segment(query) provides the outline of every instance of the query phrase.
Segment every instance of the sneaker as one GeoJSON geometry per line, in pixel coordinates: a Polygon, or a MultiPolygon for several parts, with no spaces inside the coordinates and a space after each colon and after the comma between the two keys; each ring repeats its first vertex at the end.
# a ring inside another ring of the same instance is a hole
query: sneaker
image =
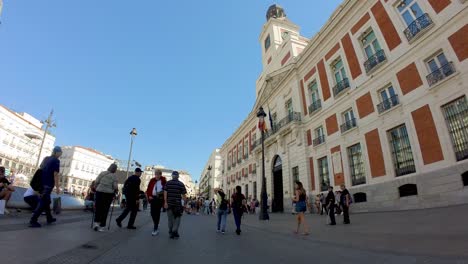
{"type": "Polygon", "coordinates": [[[215,232],[220,233],[221,232],[220,229],[216,229],[218,230],[215,232]]]}
{"type": "Polygon", "coordinates": [[[58,220],[55,218],[51,218],[47,220],[47,224],[52,224],[56,222],[58,220]]]}
{"type": "Polygon", "coordinates": [[[122,225],[121,221],[120,221],[116,219],[117,220],[115,220],[118,227],[121,228],[122,226],[122,225]]]}
{"type": "Polygon", "coordinates": [[[159,234],[159,230],[155,230],[152,232],[152,236],[157,236],[159,234]]]}
{"type": "Polygon", "coordinates": [[[42,225],[37,222],[30,221],[29,227],[34,228],[40,228],[41,226],[42,225]]]}
{"type": "Polygon", "coordinates": [[[100,226],[100,224],[95,222],[93,225],[93,228],[91,228],[95,231],[99,231],[98,230],[100,226]]]}
{"type": "Polygon", "coordinates": [[[174,239],[175,237],[174,233],[171,232],[170,235],[170,239],[174,239]]]}
{"type": "Polygon", "coordinates": [[[138,229],[134,226],[127,226],[127,229],[129,229],[133,230],[138,229]]]}
{"type": "Polygon", "coordinates": [[[174,238],[178,239],[180,236],[178,233],[179,232],[175,232],[174,234],[173,232],[174,238]]]}
{"type": "Polygon", "coordinates": [[[225,233],[224,229],[223,231],[220,232],[224,235],[225,233]]]}
{"type": "Polygon", "coordinates": [[[106,228],[104,227],[99,227],[98,230],[100,232],[106,232],[106,228]]]}

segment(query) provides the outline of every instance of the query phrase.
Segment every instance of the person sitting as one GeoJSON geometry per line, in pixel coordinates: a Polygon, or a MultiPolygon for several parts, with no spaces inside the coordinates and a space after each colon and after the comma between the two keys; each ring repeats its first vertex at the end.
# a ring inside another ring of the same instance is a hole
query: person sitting
{"type": "Polygon", "coordinates": [[[29,205],[31,210],[35,210],[39,202],[40,197],[39,193],[35,191],[30,187],[29,187],[24,194],[23,198],[25,202],[29,205]]]}
{"type": "MultiPolygon", "coordinates": [[[[12,194],[15,190],[14,187],[13,187],[5,176],[5,167],[1,166],[3,167],[0,167],[0,200],[5,200],[5,208],[7,207],[7,204],[12,194]]],[[[9,212],[6,208],[5,211],[5,213],[9,214],[9,212]]]]}

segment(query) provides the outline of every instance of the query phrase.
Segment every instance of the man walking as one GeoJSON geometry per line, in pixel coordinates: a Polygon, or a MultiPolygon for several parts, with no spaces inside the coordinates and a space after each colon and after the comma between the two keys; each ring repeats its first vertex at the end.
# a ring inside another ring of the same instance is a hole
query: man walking
{"type": "Polygon", "coordinates": [[[342,184],[341,187],[342,192],[341,193],[340,199],[340,203],[342,207],[343,212],[344,224],[350,224],[349,212],[349,208],[350,202],[351,200],[349,191],[346,188],[344,184],[342,184]]]}
{"type": "Polygon", "coordinates": [[[147,198],[150,204],[151,208],[151,214],[154,226],[152,236],[155,236],[159,234],[159,226],[161,210],[164,204],[164,188],[167,182],[166,178],[162,176],[162,171],[158,169],[155,172],[155,177],[151,179],[148,185],[146,192],[147,198]]]}
{"type": "Polygon", "coordinates": [[[334,213],[335,205],[335,196],[333,192],[333,187],[331,186],[329,186],[328,190],[329,190],[328,194],[326,198],[326,206],[328,207],[328,211],[330,219],[330,225],[336,225],[335,216],[335,211],[334,213]]]}
{"type": "Polygon", "coordinates": [[[46,213],[47,223],[50,224],[57,221],[52,216],[50,207],[51,199],[51,193],[55,186],[57,194],[60,194],[59,181],[59,176],[60,162],[59,158],[62,154],[62,150],[59,146],[55,146],[53,150],[52,155],[44,159],[40,167],[41,171],[41,183],[42,187],[41,196],[37,206],[34,211],[32,218],[30,220],[30,227],[37,228],[42,227],[38,222],[39,216],[44,212],[46,213]]]}
{"type": "Polygon", "coordinates": [[[187,192],[184,184],[178,180],[180,174],[176,171],[173,171],[172,176],[172,180],[168,181],[164,189],[164,208],[167,208],[168,223],[170,238],[172,239],[180,237],[178,231],[180,225],[181,217],[183,212],[182,199],[186,200],[186,194],[187,192]]]}
{"type": "Polygon", "coordinates": [[[116,220],[117,225],[122,228],[122,222],[127,216],[130,212],[130,218],[127,225],[127,229],[137,229],[134,225],[138,211],[138,205],[140,189],[140,185],[141,181],[140,178],[142,174],[142,170],[140,168],[136,168],[134,174],[127,179],[124,185],[124,193],[126,200],[126,208],[122,213],[116,220]]]}

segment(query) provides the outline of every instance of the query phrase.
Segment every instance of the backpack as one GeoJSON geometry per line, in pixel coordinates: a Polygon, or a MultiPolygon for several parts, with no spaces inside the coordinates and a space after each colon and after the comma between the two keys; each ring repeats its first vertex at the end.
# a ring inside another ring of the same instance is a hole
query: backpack
{"type": "Polygon", "coordinates": [[[33,176],[30,183],[31,188],[35,191],[40,193],[43,191],[42,178],[42,169],[38,169],[33,176]]]}

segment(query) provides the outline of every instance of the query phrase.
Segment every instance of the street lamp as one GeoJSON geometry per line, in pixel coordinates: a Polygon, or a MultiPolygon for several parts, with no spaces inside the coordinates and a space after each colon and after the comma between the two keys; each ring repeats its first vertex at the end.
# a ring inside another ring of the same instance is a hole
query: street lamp
{"type": "Polygon", "coordinates": [[[44,132],[44,133],[41,144],[39,150],[39,152],[36,164],[36,170],[38,169],[41,156],[43,147],[46,137],[48,131],[50,127],[56,127],[56,125],[55,123],[52,119],[53,114],[53,110],[52,109],[48,117],[44,122],[46,125],[44,132]]]}
{"type": "Polygon", "coordinates": [[[211,172],[212,168],[210,164],[207,169],[208,171],[208,198],[211,199],[211,192],[210,188],[211,176],[211,172]]]}
{"type": "Polygon", "coordinates": [[[262,156],[262,179],[261,200],[261,206],[260,211],[259,220],[269,220],[268,210],[267,205],[267,199],[268,199],[266,186],[265,165],[265,156],[264,143],[265,121],[266,113],[264,112],[263,107],[260,107],[257,116],[259,119],[259,127],[261,131],[262,156]]]}
{"type": "Polygon", "coordinates": [[[127,169],[126,175],[127,177],[128,178],[130,166],[132,152],[133,142],[134,138],[137,134],[136,128],[133,128],[130,133],[131,137],[131,142],[129,154],[127,169]]]}

